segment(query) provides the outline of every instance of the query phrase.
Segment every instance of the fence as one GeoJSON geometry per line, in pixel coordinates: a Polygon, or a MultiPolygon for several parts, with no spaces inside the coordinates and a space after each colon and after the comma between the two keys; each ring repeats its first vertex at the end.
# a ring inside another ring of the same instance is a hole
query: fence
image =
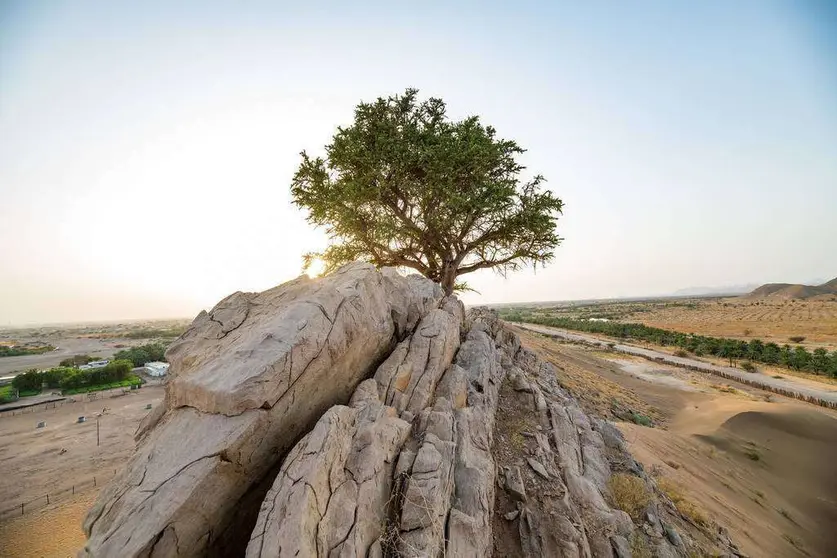
{"type": "Polygon", "coordinates": [[[49,410],[57,409],[65,405],[77,403],[84,403],[94,401],[101,399],[120,396],[130,391],[130,389],[120,388],[116,388],[111,390],[87,393],[88,394],[78,394],[59,401],[41,403],[17,409],[0,412],[0,418],[29,414],[49,410]]]}
{"type": "Polygon", "coordinates": [[[41,496],[26,501],[22,501],[9,507],[0,510],[0,521],[6,521],[13,518],[40,510],[54,503],[73,498],[75,495],[91,489],[101,487],[109,481],[118,473],[115,468],[112,472],[108,471],[104,473],[96,475],[89,479],[78,482],[69,487],[58,489],[48,492],[41,496]]]}

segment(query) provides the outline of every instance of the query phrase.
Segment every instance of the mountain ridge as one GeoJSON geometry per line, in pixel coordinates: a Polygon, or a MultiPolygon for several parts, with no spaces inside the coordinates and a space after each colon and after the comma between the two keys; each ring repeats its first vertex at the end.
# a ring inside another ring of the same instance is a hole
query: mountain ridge
{"type": "Polygon", "coordinates": [[[761,299],[804,300],[819,297],[826,297],[830,295],[837,295],[837,277],[819,285],[811,285],[784,283],[767,283],[760,286],[744,296],[744,298],[755,299],[761,299]]]}

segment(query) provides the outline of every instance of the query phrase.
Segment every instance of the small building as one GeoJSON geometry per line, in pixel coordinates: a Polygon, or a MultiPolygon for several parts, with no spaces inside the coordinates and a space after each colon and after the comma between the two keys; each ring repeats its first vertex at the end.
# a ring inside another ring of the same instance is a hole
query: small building
{"type": "Polygon", "coordinates": [[[100,360],[98,361],[92,361],[86,364],[78,366],[78,370],[85,370],[101,368],[106,367],[110,360],[100,360]]]}
{"type": "Polygon", "coordinates": [[[169,364],[164,362],[147,362],[145,365],[146,373],[151,376],[156,377],[160,377],[166,375],[169,368],[169,364]]]}

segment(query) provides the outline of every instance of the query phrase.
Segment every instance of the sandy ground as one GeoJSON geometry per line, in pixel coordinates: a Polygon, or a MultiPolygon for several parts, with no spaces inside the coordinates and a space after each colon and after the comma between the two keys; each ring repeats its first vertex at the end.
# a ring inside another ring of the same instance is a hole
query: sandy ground
{"type": "Polygon", "coordinates": [[[28,557],[49,558],[74,558],[77,550],[84,545],[85,537],[81,529],[81,519],[93,503],[98,492],[97,488],[75,496],[71,501],[54,504],[44,509],[0,523],[0,558],[24,558],[28,557]]]}
{"type": "Polygon", "coordinates": [[[522,332],[523,342],[560,367],[559,378],[590,407],[602,406],[591,394],[602,384],[606,399],[614,397],[614,384],[622,390],[624,400],[638,400],[654,414],[656,429],[619,422],[634,455],[649,471],[676,484],[711,519],[728,529],[734,541],[751,557],[833,556],[837,540],[837,478],[833,473],[833,464],[837,458],[837,413],[816,406],[775,395],[768,397],[761,390],[682,369],[569,344],[522,332]]]}
{"type": "Polygon", "coordinates": [[[786,343],[793,344],[788,338],[792,336],[802,336],[806,338],[804,345],[811,350],[819,346],[832,350],[837,349],[837,302],[829,300],[811,301],[806,300],[784,301],[749,300],[741,298],[731,298],[720,300],[695,300],[692,306],[650,306],[650,311],[638,312],[630,317],[630,321],[638,321],[646,325],[690,333],[747,340],[756,338],[782,345],[786,343]]]}
{"type": "Polygon", "coordinates": [[[133,435],[140,420],[148,413],[147,404],[160,405],[165,391],[162,386],[149,386],[119,397],[69,404],[56,409],[0,418],[0,466],[4,474],[0,477],[0,523],[3,529],[0,539],[0,556],[14,544],[16,557],[68,555],[65,547],[57,547],[45,554],[40,540],[28,531],[32,519],[45,508],[46,517],[61,517],[61,526],[73,526],[68,533],[61,527],[53,530],[56,537],[75,541],[72,534],[80,524],[88,505],[76,505],[82,498],[88,498],[95,480],[97,488],[111,479],[124,464],[134,449],[133,435]],[[99,420],[100,445],[96,446],[96,416],[105,406],[109,409],[99,420]],[[81,424],[77,423],[78,416],[87,416],[88,422],[81,424]],[[36,429],[37,421],[46,421],[46,428],[36,429]],[[18,511],[21,502],[25,504],[23,517],[18,511]],[[50,507],[46,503],[46,494],[50,494],[50,507]]]}

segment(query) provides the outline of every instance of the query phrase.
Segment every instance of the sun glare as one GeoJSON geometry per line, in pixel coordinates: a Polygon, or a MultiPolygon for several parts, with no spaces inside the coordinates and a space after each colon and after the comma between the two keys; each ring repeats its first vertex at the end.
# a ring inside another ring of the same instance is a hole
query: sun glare
{"type": "Polygon", "coordinates": [[[314,258],[311,262],[306,272],[309,277],[314,278],[321,276],[324,272],[326,267],[325,262],[319,258],[314,258]]]}

